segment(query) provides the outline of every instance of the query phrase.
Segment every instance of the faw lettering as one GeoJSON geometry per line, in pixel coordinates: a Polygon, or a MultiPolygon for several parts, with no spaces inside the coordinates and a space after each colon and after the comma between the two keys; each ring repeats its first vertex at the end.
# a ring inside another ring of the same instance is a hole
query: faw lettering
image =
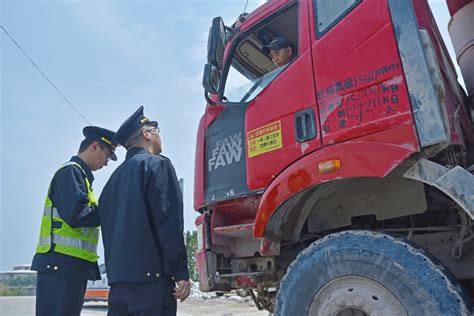
{"type": "Polygon", "coordinates": [[[216,145],[212,152],[212,157],[208,161],[208,170],[211,171],[215,170],[221,167],[224,167],[231,164],[235,162],[239,162],[241,158],[242,148],[242,133],[240,132],[229,136],[224,138],[224,139],[216,141],[216,145]]]}

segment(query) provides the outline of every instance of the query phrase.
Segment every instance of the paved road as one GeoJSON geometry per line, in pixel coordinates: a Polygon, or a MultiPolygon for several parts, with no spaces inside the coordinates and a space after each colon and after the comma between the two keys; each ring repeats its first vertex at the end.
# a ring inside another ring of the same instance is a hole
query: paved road
{"type": "MultiPolygon", "coordinates": [[[[267,316],[269,312],[258,311],[252,303],[247,303],[233,302],[227,299],[220,298],[204,300],[190,299],[182,303],[178,303],[178,316],[191,316],[195,315],[218,316],[267,316]]],[[[34,315],[35,305],[35,296],[24,296],[22,297],[0,297],[0,315],[5,316],[30,316],[34,315]]],[[[81,316],[94,316],[107,314],[107,304],[100,302],[87,302],[84,307],[81,316]]]]}

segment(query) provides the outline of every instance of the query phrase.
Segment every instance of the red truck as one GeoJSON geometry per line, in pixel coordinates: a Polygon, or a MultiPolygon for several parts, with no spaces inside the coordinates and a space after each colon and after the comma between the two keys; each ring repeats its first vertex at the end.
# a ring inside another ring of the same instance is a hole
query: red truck
{"type": "Polygon", "coordinates": [[[209,35],[208,52],[203,81],[207,106],[198,126],[195,168],[194,208],[197,212],[198,248],[196,259],[201,291],[226,291],[237,288],[251,295],[259,309],[265,309],[280,315],[471,315],[474,292],[474,175],[474,1],[447,0],[452,17],[449,29],[467,92],[458,83],[455,70],[426,0],[274,0],[267,2],[250,14],[242,14],[234,24],[226,27],[221,18],[214,18],[209,35]],[[289,64],[277,68],[261,48],[282,35],[293,45],[294,57],[289,64]]]}

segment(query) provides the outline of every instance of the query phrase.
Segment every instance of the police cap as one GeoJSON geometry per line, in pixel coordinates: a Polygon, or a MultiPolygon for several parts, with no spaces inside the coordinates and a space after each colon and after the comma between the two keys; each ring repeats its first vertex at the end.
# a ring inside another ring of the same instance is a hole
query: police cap
{"type": "Polygon", "coordinates": [[[110,130],[104,128],[93,126],[88,126],[83,129],[83,133],[86,139],[96,140],[101,142],[109,148],[111,153],[110,158],[115,161],[117,160],[117,155],[116,157],[115,151],[117,144],[114,139],[116,133],[110,130]]]}
{"type": "Polygon", "coordinates": [[[149,121],[151,120],[143,115],[144,106],[140,106],[120,127],[117,132],[115,136],[115,141],[120,144],[125,146],[128,141],[135,131],[140,128],[145,124],[149,124],[155,127],[159,126],[157,121],[149,121]]]}

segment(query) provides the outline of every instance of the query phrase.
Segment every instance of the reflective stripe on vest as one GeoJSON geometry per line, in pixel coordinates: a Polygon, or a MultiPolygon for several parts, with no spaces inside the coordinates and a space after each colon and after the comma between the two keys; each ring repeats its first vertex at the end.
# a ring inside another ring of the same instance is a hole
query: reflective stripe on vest
{"type": "MultiPolygon", "coordinates": [[[[49,197],[51,187],[51,183],[46,198],[40,230],[40,236],[36,251],[38,253],[46,253],[51,249],[51,245],[55,244],[54,251],[89,261],[94,262],[98,261],[96,253],[99,236],[99,227],[86,227],[74,228],[68,225],[61,217],[57,209],[52,205],[52,201],[49,197]],[[52,221],[61,223],[61,228],[52,228],[52,221]]],[[[86,184],[88,196],[88,205],[97,205],[97,199],[94,194],[84,171],[80,165],[74,162],[67,162],[58,171],[65,167],[72,165],[79,167],[83,174],[86,184]]]]}

